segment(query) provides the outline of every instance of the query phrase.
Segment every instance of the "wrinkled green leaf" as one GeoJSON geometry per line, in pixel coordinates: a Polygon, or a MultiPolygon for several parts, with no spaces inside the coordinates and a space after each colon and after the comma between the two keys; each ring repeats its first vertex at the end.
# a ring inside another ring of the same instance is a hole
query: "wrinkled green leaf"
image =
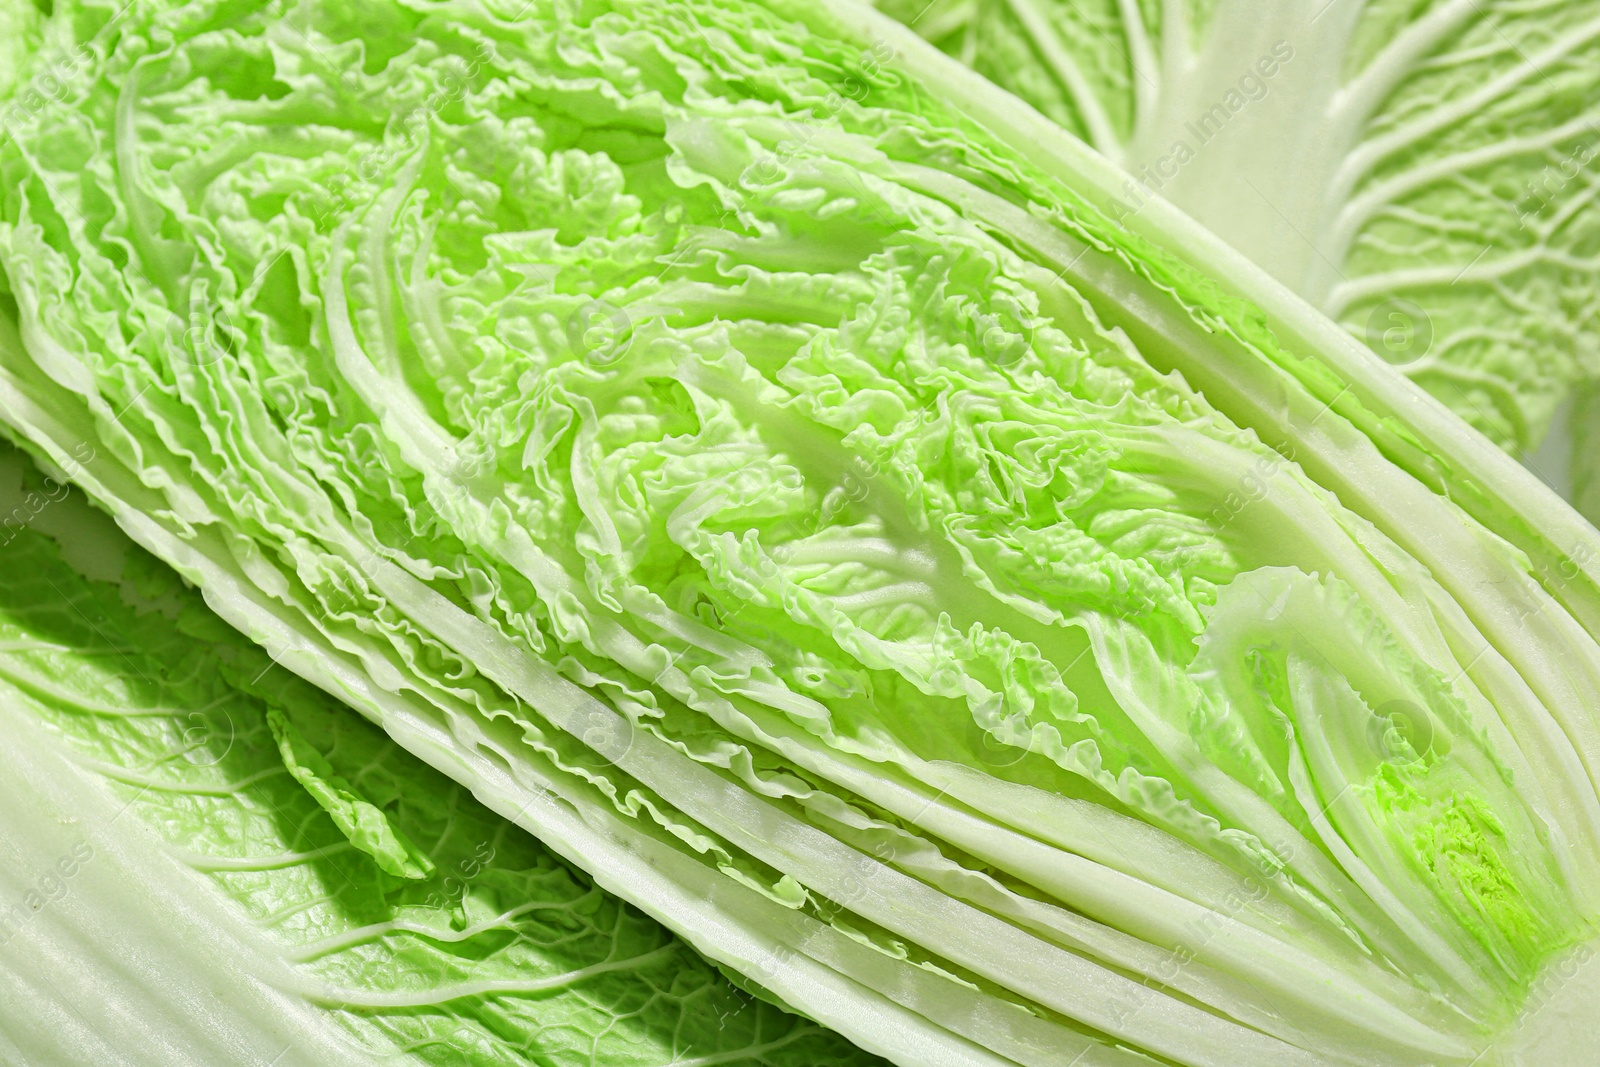
{"type": "MultiPolygon", "coordinates": [[[[87,881],[113,861],[92,851],[83,877],[64,878],[63,901],[0,945],[0,971],[36,988],[36,999],[3,997],[0,1031],[30,1052],[19,1063],[87,1063],[93,1049],[121,1064],[248,1062],[238,1046],[217,1050],[208,1040],[244,1041],[243,1027],[273,1025],[258,1006],[232,1015],[216,1003],[229,990],[206,986],[194,941],[179,942],[178,960],[154,954],[128,987],[116,982],[118,960],[99,961],[86,945],[54,941],[47,925],[58,909],[77,908],[118,930],[161,929],[170,919],[141,913],[152,849],[163,849],[200,876],[166,904],[186,916],[217,915],[222,947],[236,935],[259,946],[260,960],[239,962],[247,975],[258,969],[322,1021],[259,1053],[262,1063],[281,1051],[283,1064],[327,1065],[340,1046],[353,1062],[652,1067],[668,1064],[840,1065],[878,1062],[817,1027],[749,996],[655,923],[566,867],[521,830],[488,811],[462,788],[401,750],[378,730],[286,670],[205,608],[198,595],[63,488],[25,470],[7,447],[0,466],[0,706],[49,732],[82,773],[62,785],[102,795],[110,830],[130,848],[135,865],[94,897],[87,881]],[[347,837],[339,814],[295,778],[308,764],[326,782],[354,783],[367,800],[364,821],[384,820],[390,843],[415,842],[406,879],[384,873],[386,857],[347,837]],[[41,981],[63,983],[75,976],[111,1004],[120,996],[132,1017],[76,1018],[41,981]],[[180,995],[175,965],[213,1001],[190,1018],[164,1001],[180,995]],[[114,581],[85,579],[40,529],[114,577],[114,581]],[[53,1030],[44,1010],[62,1011],[81,1032],[53,1030]],[[68,953],[57,973],[40,965],[60,950],[68,953]],[[164,1042],[159,1053],[141,1045],[147,1031],[164,1042]],[[200,1037],[203,1025],[217,1025],[223,1038],[200,1037]]],[[[35,835],[68,858],[84,832],[22,823],[11,810],[0,814],[0,844],[35,835]]],[[[12,868],[19,884],[60,872],[12,868]]],[[[4,915],[20,900],[8,892],[0,903],[4,915]]]]}
{"type": "MultiPolygon", "coordinates": [[[[362,713],[397,744],[769,997],[902,1064],[1456,1065],[1514,1062],[1517,1041],[1587,1039],[1537,1019],[1551,978],[1591,945],[1600,913],[1599,535],[1526,474],[1309,307],[1163,203],[1125,211],[1109,164],[882,16],[842,3],[743,2],[335,3],[82,6],[49,24],[38,62],[82,45],[90,69],[0,149],[0,261],[15,299],[0,327],[0,415],[33,452],[76,483],[276,661],[362,713]]],[[[328,756],[336,771],[385,811],[390,797],[328,756]]]]}

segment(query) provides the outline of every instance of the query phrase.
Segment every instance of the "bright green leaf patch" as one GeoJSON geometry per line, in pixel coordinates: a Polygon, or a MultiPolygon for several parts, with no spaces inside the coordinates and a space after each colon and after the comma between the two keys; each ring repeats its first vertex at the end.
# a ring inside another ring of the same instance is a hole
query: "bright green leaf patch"
{"type": "Polygon", "coordinates": [[[276,709],[268,709],[266,719],[288,771],[331,817],[334,823],[356,848],[371,855],[379,868],[392,875],[410,879],[425,879],[434,873],[433,861],[391,824],[384,812],[359,795],[350,784],[336,774],[321,754],[311,747],[282,713],[276,709]]]}

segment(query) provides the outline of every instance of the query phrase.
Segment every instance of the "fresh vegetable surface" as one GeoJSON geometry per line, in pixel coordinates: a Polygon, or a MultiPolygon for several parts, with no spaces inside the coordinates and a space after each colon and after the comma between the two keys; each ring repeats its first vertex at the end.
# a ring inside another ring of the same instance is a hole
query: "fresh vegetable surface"
{"type": "Polygon", "coordinates": [[[14,113],[0,157],[0,261],[10,290],[0,328],[0,415],[48,468],[72,479],[280,665],[331,692],[421,761],[365,785],[327,754],[348,711],[330,703],[316,730],[263,710],[280,765],[351,844],[394,880],[430,877],[429,835],[387,822],[384,798],[438,793],[440,772],[769,996],[900,1064],[1458,1065],[1515,1062],[1517,1047],[1580,1048],[1542,1009],[1596,987],[1584,970],[1600,911],[1599,535],[1515,465],[1238,255],[1159,201],[1127,214],[1107,163],[886,18],[840,2],[329,3],[65,5],[43,22],[24,79],[72,66],[63,88],[14,113]]]}
{"type": "Polygon", "coordinates": [[[280,1067],[418,1063],[465,1067],[536,1064],[636,1067],[728,1063],[791,1067],[880,1063],[837,1037],[741,990],[659,925],[569,870],[521,829],[486,810],[460,786],[398,748],[383,732],[291,673],[205,608],[199,596],[58,481],[41,479],[8,447],[1,448],[0,699],[7,787],[61,797],[62,810],[38,817],[9,797],[0,828],[6,875],[0,913],[0,1060],[19,1065],[103,1062],[155,1067],[276,1062],[280,1067]],[[190,925],[169,931],[173,913],[190,925]]]}
{"type": "Polygon", "coordinates": [[[1590,394],[1599,375],[1595,293],[1600,290],[1600,213],[1595,203],[1600,142],[1600,6],[1587,2],[1320,0],[880,0],[880,6],[1117,161],[1130,172],[1121,198],[1130,213],[1157,195],[1175,203],[1296,290],[1502,446],[1520,454],[1537,447],[1565,399],[1574,442],[1570,474],[1563,455],[1541,467],[1593,517],[1600,514],[1590,394]]]}

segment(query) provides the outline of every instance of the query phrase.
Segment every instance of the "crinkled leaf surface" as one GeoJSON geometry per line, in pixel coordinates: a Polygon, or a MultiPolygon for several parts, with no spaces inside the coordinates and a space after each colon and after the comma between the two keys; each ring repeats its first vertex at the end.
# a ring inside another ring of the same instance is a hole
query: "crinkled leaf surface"
{"type": "MultiPolygon", "coordinates": [[[[0,257],[11,295],[0,329],[0,415],[278,661],[376,721],[388,736],[764,992],[902,1064],[1456,1065],[1500,1063],[1562,954],[1586,951],[1600,916],[1599,536],[1515,466],[1246,262],[1159,201],[1118,220],[1108,164],[888,20],[844,4],[719,2],[206,3],[59,7],[36,63],[83,48],[88,70],[0,146],[0,257]]],[[[328,760],[377,809],[413,793],[328,760]]]]}
{"type": "MultiPolygon", "coordinates": [[[[0,457],[0,514],[6,516],[0,584],[0,701],[45,726],[78,766],[108,792],[123,833],[151,836],[205,879],[239,925],[258,934],[292,969],[284,991],[319,1008],[330,1027],[395,1064],[662,1067],[669,1064],[832,1065],[879,1063],[834,1035],[741,991],[669,932],[563,865],[522,830],[485,809],[457,784],[397,747],[383,732],[272,661],[265,652],[214,616],[171,569],[153,560],[62,486],[25,473],[9,446],[0,457]],[[344,825],[320,795],[330,779],[368,806],[357,827],[344,825]],[[370,847],[370,826],[379,820],[389,841],[412,842],[403,878],[386,874],[389,852],[370,847]],[[32,520],[117,581],[91,580],[72,567],[32,520]],[[308,765],[319,768],[316,779],[297,778],[308,765]]],[[[38,931],[26,924],[0,948],[0,967],[27,980],[38,931]]],[[[128,1028],[111,1025],[98,1035],[121,1063],[137,1056],[128,1028]]],[[[285,1048],[283,1063],[318,1063],[310,1049],[285,1048]]],[[[194,1034],[173,1033],[181,1055],[199,1052],[194,1034]]],[[[14,1041],[44,1019],[10,1020],[14,1041]]],[[[0,819],[5,840],[21,832],[8,811],[0,819]]],[[[57,827],[61,850],[77,842],[70,827],[57,827]]],[[[149,923],[152,917],[129,913],[123,924],[149,923]]],[[[156,997],[170,975],[151,978],[156,997]]],[[[82,890],[69,878],[62,894],[82,890]]]]}

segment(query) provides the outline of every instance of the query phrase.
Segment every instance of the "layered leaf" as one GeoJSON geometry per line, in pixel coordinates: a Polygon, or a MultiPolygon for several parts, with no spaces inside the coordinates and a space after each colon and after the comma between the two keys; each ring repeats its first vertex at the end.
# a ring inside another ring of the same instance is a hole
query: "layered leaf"
{"type": "MultiPolygon", "coordinates": [[[[46,27],[44,50],[86,48],[91,70],[0,150],[0,258],[13,296],[0,330],[0,414],[33,451],[84,489],[280,664],[342,698],[397,742],[773,998],[904,1064],[1464,1064],[1497,1062],[1564,953],[1587,951],[1600,911],[1599,537],[1527,475],[1238,256],[1158,201],[1127,218],[1111,166],[887,20],[847,5],[748,2],[344,5],[78,6],[46,27]]],[[[373,784],[301,758],[294,733],[272,738],[354,834],[353,860],[409,857],[373,784]]]]}
{"type": "Polygon", "coordinates": [[[0,818],[0,848],[34,848],[23,863],[7,853],[5,895],[0,902],[4,1032],[22,1062],[176,1064],[238,1062],[481,1065],[863,1065],[879,1062],[832,1035],[738,989],[672,934],[566,867],[531,838],[322,692],[290,673],[205,608],[198,595],[59,483],[41,479],[8,447],[1,456],[0,704],[6,725],[8,786],[59,800],[73,824],[9,804],[0,818]]]}
{"type": "MultiPolygon", "coordinates": [[[[1146,3],[1129,0],[879,0],[882,7],[1126,167],[1125,211],[1135,212],[1157,195],[1185,210],[1316,305],[1504,448],[1521,455],[1535,448],[1576,386],[1597,377],[1596,306],[1600,220],[1595,204],[1600,128],[1600,8],[1592,4],[1445,0],[1406,4],[1372,0],[1217,0],[1146,3]]],[[[1576,441],[1574,480],[1585,481],[1596,454],[1576,441]]],[[[1539,469],[1570,492],[1554,464],[1539,469]]]]}

